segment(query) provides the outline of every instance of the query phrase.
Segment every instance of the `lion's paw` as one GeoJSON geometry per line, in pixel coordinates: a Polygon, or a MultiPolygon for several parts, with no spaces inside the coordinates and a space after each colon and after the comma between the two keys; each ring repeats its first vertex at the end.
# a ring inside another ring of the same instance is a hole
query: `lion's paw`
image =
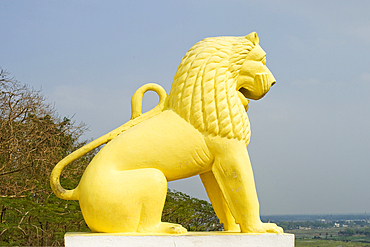
{"type": "Polygon", "coordinates": [[[274,223],[262,223],[262,226],[265,231],[265,232],[269,233],[273,233],[282,234],[284,233],[283,228],[282,228],[278,226],[274,223]]]}
{"type": "Polygon", "coordinates": [[[283,228],[282,228],[278,226],[274,223],[265,223],[259,222],[259,223],[251,225],[242,231],[242,232],[249,233],[271,233],[282,234],[284,233],[283,228]]]}
{"type": "Polygon", "coordinates": [[[176,234],[183,234],[187,233],[187,229],[180,225],[181,224],[176,224],[164,222],[161,222],[160,225],[159,229],[161,233],[176,234]]]}

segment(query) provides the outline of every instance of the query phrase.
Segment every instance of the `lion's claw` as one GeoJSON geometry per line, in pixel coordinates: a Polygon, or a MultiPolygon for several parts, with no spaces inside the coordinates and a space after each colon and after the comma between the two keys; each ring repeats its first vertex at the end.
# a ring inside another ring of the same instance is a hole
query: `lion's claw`
{"type": "Polygon", "coordinates": [[[263,227],[266,232],[269,233],[273,233],[282,234],[284,233],[283,228],[282,228],[278,226],[274,223],[263,223],[263,227]]]}
{"type": "Polygon", "coordinates": [[[160,223],[159,232],[163,233],[174,234],[183,234],[187,233],[187,229],[182,226],[179,224],[170,223],[166,222],[162,222],[160,223]]]}
{"type": "Polygon", "coordinates": [[[247,229],[242,230],[242,232],[249,233],[269,233],[282,234],[284,233],[283,228],[282,228],[278,226],[274,223],[265,223],[259,222],[261,223],[251,225],[251,227],[247,227],[247,229]]]}

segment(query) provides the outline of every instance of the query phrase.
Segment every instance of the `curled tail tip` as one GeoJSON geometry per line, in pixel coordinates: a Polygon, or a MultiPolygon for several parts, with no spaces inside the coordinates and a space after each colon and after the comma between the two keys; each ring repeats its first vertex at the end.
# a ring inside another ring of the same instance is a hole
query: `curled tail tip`
{"type": "Polygon", "coordinates": [[[66,200],[78,200],[78,194],[76,189],[68,190],[64,189],[60,184],[61,183],[53,183],[53,181],[51,181],[51,187],[55,195],[59,198],[66,200]]]}
{"type": "Polygon", "coordinates": [[[58,170],[60,169],[55,169],[55,167],[51,174],[50,179],[50,185],[52,190],[56,196],[62,199],[67,200],[78,200],[78,197],[77,188],[72,190],[67,190],[62,187],[59,179],[61,171],[58,170]]]}

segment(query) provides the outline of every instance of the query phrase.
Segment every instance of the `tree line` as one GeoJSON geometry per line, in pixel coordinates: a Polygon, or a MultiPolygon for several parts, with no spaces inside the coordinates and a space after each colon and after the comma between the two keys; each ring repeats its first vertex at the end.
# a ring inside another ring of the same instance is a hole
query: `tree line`
{"type": "MultiPolygon", "coordinates": [[[[80,141],[81,137],[87,129],[84,123],[77,123],[68,117],[60,117],[53,106],[47,103],[42,92],[19,82],[6,71],[0,68],[0,245],[13,246],[64,246],[64,235],[67,231],[72,232],[90,231],[84,221],[77,201],[67,201],[59,199],[52,193],[49,183],[49,176],[56,163],[75,150],[85,145],[88,141],[80,141]]],[[[162,220],[181,224],[190,231],[213,231],[222,229],[210,203],[197,199],[176,191],[168,191],[162,220]]],[[[71,189],[76,187],[86,167],[94,156],[100,150],[96,149],[74,162],[63,171],[61,178],[63,188],[71,189]]]]}
{"type": "Polygon", "coordinates": [[[365,227],[367,228],[359,228],[355,229],[347,228],[338,232],[338,235],[348,236],[352,236],[357,234],[358,235],[364,235],[368,237],[370,237],[370,227],[365,227]]]}

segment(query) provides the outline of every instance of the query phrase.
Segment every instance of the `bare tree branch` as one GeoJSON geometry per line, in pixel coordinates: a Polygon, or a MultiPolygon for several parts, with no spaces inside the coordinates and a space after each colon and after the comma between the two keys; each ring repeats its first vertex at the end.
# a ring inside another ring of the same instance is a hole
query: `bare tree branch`
{"type": "Polygon", "coordinates": [[[0,173],[0,177],[1,176],[13,173],[18,172],[27,168],[31,166],[28,166],[18,169],[6,172],[0,173]]]}

